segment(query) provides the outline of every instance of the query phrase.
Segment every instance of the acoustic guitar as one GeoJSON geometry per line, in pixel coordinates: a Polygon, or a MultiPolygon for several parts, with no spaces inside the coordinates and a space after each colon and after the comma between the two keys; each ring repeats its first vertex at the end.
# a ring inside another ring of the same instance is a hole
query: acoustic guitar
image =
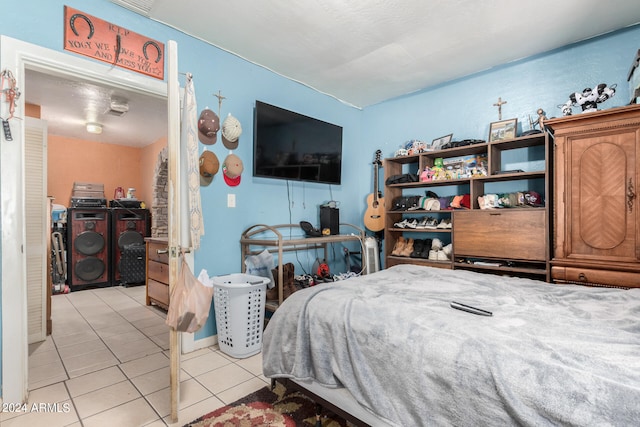
{"type": "Polygon", "coordinates": [[[378,169],[381,164],[380,155],[381,157],[381,150],[377,150],[375,153],[375,160],[373,161],[374,169],[374,189],[373,193],[367,196],[367,208],[364,217],[364,225],[368,230],[376,232],[384,229],[385,223],[384,199],[381,195],[378,189],[378,169]]]}

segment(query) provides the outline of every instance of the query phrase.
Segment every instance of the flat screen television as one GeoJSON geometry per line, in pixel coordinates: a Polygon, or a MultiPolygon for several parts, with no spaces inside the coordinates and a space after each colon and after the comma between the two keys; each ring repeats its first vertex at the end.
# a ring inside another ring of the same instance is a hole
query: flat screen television
{"type": "Polygon", "coordinates": [[[254,147],[253,176],[257,177],[334,184],[341,184],[342,131],[342,127],[259,101],[256,101],[254,116],[254,147]]]}

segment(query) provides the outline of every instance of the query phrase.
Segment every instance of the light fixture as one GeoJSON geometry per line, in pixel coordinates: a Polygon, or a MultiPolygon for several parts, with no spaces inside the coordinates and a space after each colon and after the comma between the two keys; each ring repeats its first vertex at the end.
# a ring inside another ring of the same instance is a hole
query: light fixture
{"type": "Polygon", "coordinates": [[[86,124],[86,128],[87,132],[94,134],[101,134],[103,129],[102,125],[97,123],[96,123],[91,122],[86,124]]]}

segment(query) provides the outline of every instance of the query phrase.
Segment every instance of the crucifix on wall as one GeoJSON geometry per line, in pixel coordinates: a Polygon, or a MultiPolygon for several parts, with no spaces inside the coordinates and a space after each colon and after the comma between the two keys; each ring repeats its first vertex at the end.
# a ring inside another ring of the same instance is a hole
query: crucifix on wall
{"type": "Polygon", "coordinates": [[[497,106],[498,108],[498,112],[499,116],[498,120],[502,120],[502,110],[501,112],[502,105],[507,103],[507,101],[502,101],[500,96],[498,99],[498,102],[493,104],[493,106],[497,106]]]}

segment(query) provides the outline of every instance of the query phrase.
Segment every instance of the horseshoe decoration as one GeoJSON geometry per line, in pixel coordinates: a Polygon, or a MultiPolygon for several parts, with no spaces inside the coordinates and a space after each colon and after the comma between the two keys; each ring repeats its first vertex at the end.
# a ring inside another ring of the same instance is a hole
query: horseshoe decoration
{"type": "Polygon", "coordinates": [[[75,13],[77,14],[72,15],[70,19],[69,20],[69,24],[73,32],[76,36],[79,36],[79,34],[75,27],[75,22],[77,18],[80,18],[84,20],[88,25],[90,30],[87,39],[91,39],[93,37],[95,30],[95,28],[91,20],[85,15],[80,13],[75,13]]]}
{"type": "Polygon", "coordinates": [[[162,51],[159,45],[154,41],[148,40],[143,46],[143,52],[144,56],[148,61],[149,59],[147,52],[147,49],[149,45],[151,45],[155,47],[157,51],[157,58],[155,59],[155,63],[157,63],[161,60],[162,56],[162,51]]]}
{"type": "Polygon", "coordinates": [[[64,6],[64,49],[82,55],[134,72],[142,74],[162,80],[164,79],[164,53],[165,45],[161,42],[122,27],[68,6],[64,6]]]}

